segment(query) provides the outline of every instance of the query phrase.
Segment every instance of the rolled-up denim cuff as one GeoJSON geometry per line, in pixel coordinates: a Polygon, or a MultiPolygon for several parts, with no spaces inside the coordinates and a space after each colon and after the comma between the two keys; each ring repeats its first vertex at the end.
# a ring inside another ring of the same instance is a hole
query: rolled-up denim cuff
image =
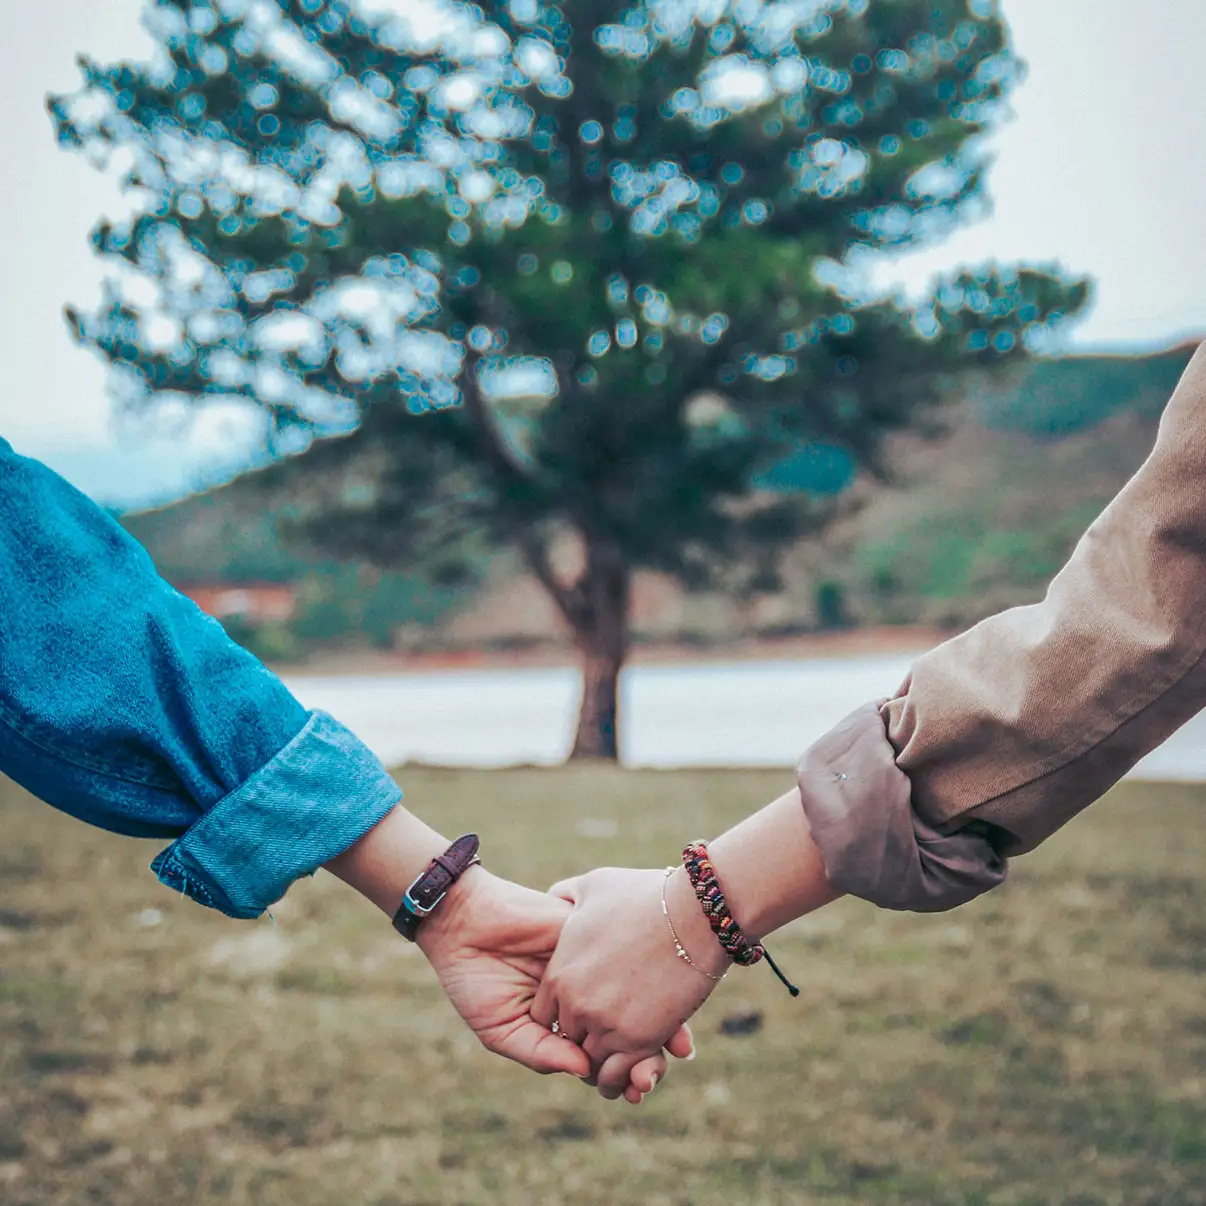
{"type": "Polygon", "coordinates": [[[913,808],[909,778],[896,765],[894,748],[888,739],[879,704],[871,703],[855,711],[811,747],[797,765],[797,779],[811,834],[821,853],[832,886],[888,909],[935,913],[954,908],[999,885],[1007,875],[1007,861],[996,851],[988,834],[972,825],[946,835],[928,824],[913,808]]]}
{"type": "Polygon", "coordinates": [[[402,793],[373,753],[353,734],[326,713],[315,711],[300,732],[274,758],[197,820],[178,840],[158,855],[150,867],[164,884],[230,916],[240,918],[257,917],[282,896],[296,879],[313,873],[372,829],[402,799],[402,793]]]}

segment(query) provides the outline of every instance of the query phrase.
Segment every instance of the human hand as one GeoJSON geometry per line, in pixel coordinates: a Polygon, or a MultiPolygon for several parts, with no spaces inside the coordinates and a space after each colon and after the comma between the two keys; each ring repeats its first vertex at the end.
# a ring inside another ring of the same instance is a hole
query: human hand
{"type": "Polygon", "coordinates": [[[666,881],[664,871],[605,868],[554,885],[549,894],[573,907],[531,1007],[531,1018],[548,1027],[556,1020],[566,1037],[581,1045],[596,1076],[599,1093],[610,1099],[624,1094],[629,1101],[647,1060],[666,1047],[673,1054],[692,1059],[694,1053],[686,1020],[703,1004],[730,964],[713,935],[683,871],[679,870],[666,881]],[[662,906],[663,883],[670,917],[681,943],[697,966],[691,966],[678,955],[662,906]]]}
{"type": "MultiPolygon", "coordinates": [[[[506,881],[477,866],[470,868],[419,931],[418,944],[428,958],[453,1006],[487,1049],[541,1073],[566,1072],[585,1079],[591,1072],[591,1061],[578,1044],[539,1022],[532,1017],[531,1007],[550,958],[572,909],[569,903],[506,881]]],[[[665,1074],[666,1060],[660,1046],[628,1064],[621,1091],[628,1087],[628,1099],[636,1104],[665,1074]]]]}
{"type": "MultiPolygon", "coordinates": [[[[530,1010],[541,978],[572,908],[568,903],[503,880],[478,865],[470,867],[449,890],[438,907],[420,926],[417,939],[455,1008],[487,1048],[543,1074],[561,1070],[587,1079],[591,1063],[579,1046],[533,1020],[530,1010]]],[[[448,840],[399,806],[349,848],[325,866],[392,918],[407,887],[434,857],[448,848],[448,840]]],[[[666,1060],[660,1049],[633,1067],[628,1099],[637,1103],[665,1074],[666,1060]]]]}

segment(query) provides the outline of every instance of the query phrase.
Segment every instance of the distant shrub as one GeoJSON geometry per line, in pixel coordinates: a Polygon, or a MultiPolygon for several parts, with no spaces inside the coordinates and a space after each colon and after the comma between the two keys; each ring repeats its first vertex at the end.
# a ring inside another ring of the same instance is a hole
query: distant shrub
{"type": "Polygon", "coordinates": [[[837,629],[849,626],[849,619],[845,587],[842,583],[829,579],[817,582],[814,593],[814,599],[817,623],[821,629],[837,629]]]}
{"type": "Polygon", "coordinates": [[[287,626],[282,624],[267,624],[253,630],[242,644],[264,662],[286,663],[300,660],[304,652],[301,644],[287,626]]]}

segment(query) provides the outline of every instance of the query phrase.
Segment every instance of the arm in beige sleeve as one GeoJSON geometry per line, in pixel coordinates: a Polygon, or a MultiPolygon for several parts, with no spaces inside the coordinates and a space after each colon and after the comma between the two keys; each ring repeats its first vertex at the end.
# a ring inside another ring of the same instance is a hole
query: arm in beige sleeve
{"type": "Polygon", "coordinates": [[[895,699],[857,711],[804,755],[797,772],[805,810],[833,886],[888,907],[926,911],[951,908],[1002,882],[1008,856],[1027,852],[1099,797],[1143,757],[1206,705],[1206,343],[1197,351],[1165,410],[1155,447],[1143,466],[1088,530],[1040,603],[998,614],[921,657],[895,699]]]}

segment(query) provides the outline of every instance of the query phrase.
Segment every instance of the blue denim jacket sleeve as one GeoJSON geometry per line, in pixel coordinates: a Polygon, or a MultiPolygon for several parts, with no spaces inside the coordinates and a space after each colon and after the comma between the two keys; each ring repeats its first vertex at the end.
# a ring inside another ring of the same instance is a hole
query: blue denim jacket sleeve
{"type": "Polygon", "coordinates": [[[17,455],[0,439],[0,770],[42,799],[91,824],[131,836],[175,838],[151,865],[163,883],[233,917],[257,917],[299,877],[313,872],[372,828],[402,796],[376,757],[350,732],[323,712],[308,713],[275,676],[227,637],[223,629],[158,576],[147,553],[98,507],[43,465],[17,455]]]}

